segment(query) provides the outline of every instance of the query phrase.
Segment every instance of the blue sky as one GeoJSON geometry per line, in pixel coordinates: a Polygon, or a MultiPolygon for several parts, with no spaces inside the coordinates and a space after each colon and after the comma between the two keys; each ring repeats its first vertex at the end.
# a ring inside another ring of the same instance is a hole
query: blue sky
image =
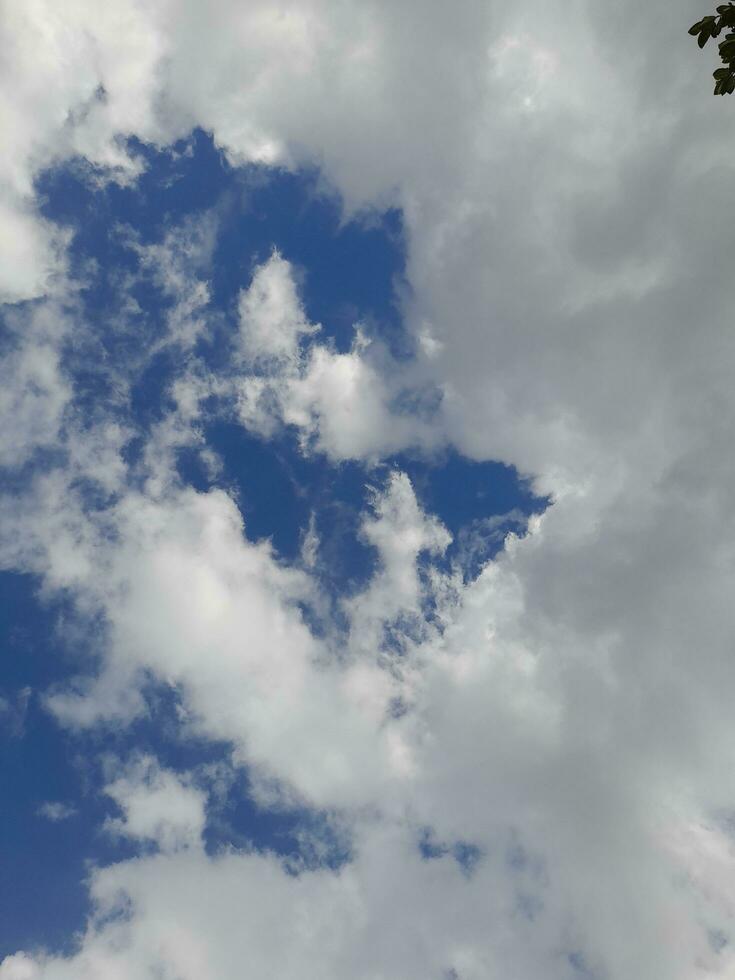
{"type": "Polygon", "coordinates": [[[733,698],[735,419],[729,100],[710,98],[707,57],[685,32],[703,9],[674,15],[667,4],[538,1],[437,4],[346,0],[171,0],[37,1],[1,6],[0,258],[0,980],[493,980],[710,980],[735,971],[733,698]],[[666,50],[666,85],[651,81],[666,50]]]}

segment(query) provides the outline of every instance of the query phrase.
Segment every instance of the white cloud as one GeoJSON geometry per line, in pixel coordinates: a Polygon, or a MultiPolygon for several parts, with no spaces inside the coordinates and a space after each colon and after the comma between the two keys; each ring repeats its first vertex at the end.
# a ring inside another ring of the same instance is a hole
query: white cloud
{"type": "Polygon", "coordinates": [[[142,245],[133,228],[120,228],[120,239],[138,256],[140,263],[139,277],[148,276],[167,298],[173,300],[173,307],[167,312],[168,330],[147,353],[150,358],[160,349],[168,345],[176,345],[184,351],[190,350],[207,329],[207,316],[210,299],[210,290],[206,275],[211,265],[218,224],[216,213],[206,212],[188,219],[165,233],[162,242],[142,245]]]}
{"type": "Polygon", "coordinates": [[[249,288],[240,293],[239,309],[242,352],[249,362],[271,364],[276,368],[290,365],[299,360],[299,346],[303,338],[319,330],[318,326],[310,324],[306,319],[299,300],[290,265],[275,251],[270,259],[256,270],[249,288]]]}
{"type": "Polygon", "coordinates": [[[130,762],[103,790],[123,811],[122,818],[108,818],[104,827],[108,833],[146,842],[154,842],[163,853],[200,846],[205,823],[206,794],[185,779],[160,767],[155,759],[143,756],[130,762]]]}
{"type": "Polygon", "coordinates": [[[352,348],[347,354],[336,353],[329,344],[315,341],[305,350],[302,339],[319,332],[320,327],[309,323],[299,299],[291,265],[277,253],[256,271],[249,289],[240,294],[241,348],[245,359],[243,375],[235,384],[240,418],[244,425],[266,436],[272,436],[282,424],[294,426],[299,432],[303,448],[320,451],[335,459],[376,458],[385,453],[436,440],[428,425],[409,411],[399,412],[393,408],[400,395],[412,390],[412,371],[383,358],[384,371],[358,324],[352,348]]]}
{"type": "Polygon", "coordinates": [[[6,957],[0,964],[0,977],[3,980],[37,980],[40,974],[40,969],[30,956],[26,956],[23,952],[6,957]]]}
{"type": "Polygon", "coordinates": [[[315,514],[312,512],[306,533],[303,534],[301,546],[301,557],[304,564],[307,568],[313,568],[316,563],[319,551],[320,543],[320,539],[316,529],[315,514]]]}
{"type": "MultiPolygon", "coordinates": [[[[378,975],[414,979],[456,974],[474,980],[515,969],[522,976],[573,975],[570,956],[594,969],[595,961],[580,944],[562,909],[548,908],[550,888],[542,870],[509,839],[497,841],[497,854],[486,857],[468,879],[451,855],[424,862],[409,835],[378,830],[363,840],[356,860],[338,873],[327,870],[287,875],[273,857],[229,853],[213,860],[196,851],[165,855],[96,872],[92,888],[101,917],[86,935],[82,952],[72,960],[39,960],[38,975],[46,980],[99,976],[128,977],[168,971],[182,978],[239,976],[244,961],[260,974],[304,980],[350,976],[362,980],[378,975]],[[127,916],[114,915],[126,901],[127,916]],[[566,931],[564,944],[557,938],[566,931]]],[[[680,967],[681,948],[696,949],[704,969],[716,967],[716,957],[700,938],[682,930],[682,906],[674,892],[668,908],[660,908],[661,944],[654,961],[636,957],[640,949],[613,951],[618,966],[670,966],[673,976],[688,976],[680,967]]],[[[614,909],[618,923],[635,940],[635,920],[622,909],[614,909]]]]}
{"type": "Polygon", "coordinates": [[[44,221],[28,198],[14,199],[9,195],[4,199],[0,196],[0,248],[3,259],[0,283],[0,302],[9,303],[20,301],[44,293],[51,285],[53,274],[63,269],[63,248],[66,243],[65,239],[51,223],[44,221]]]}
{"type": "Polygon", "coordinates": [[[58,438],[64,412],[71,395],[71,389],[60,364],[60,346],[70,326],[70,319],[59,305],[51,303],[10,318],[12,332],[9,339],[10,349],[5,351],[0,366],[0,415],[13,423],[3,426],[0,435],[0,466],[15,467],[24,464],[37,448],[53,447],[58,438]]]}
{"type": "Polygon", "coordinates": [[[369,656],[382,650],[385,630],[392,628],[394,641],[416,640],[412,628],[420,630],[425,626],[422,603],[431,590],[427,584],[422,583],[417,565],[420,553],[435,555],[444,553],[452,538],[439,521],[424,514],[418,504],[408,477],[401,472],[394,472],[389,476],[384,493],[375,493],[373,503],[375,516],[364,520],[361,531],[364,539],[378,551],[379,569],[365,590],[344,602],[350,621],[352,644],[369,656]]]}
{"type": "Polygon", "coordinates": [[[0,178],[2,184],[1,293],[12,302],[42,293],[59,267],[55,229],[34,217],[33,181],[39,170],[73,154],[81,154],[96,165],[135,174],[137,167],[115,139],[129,131],[154,135],[150,128],[155,66],[162,53],[159,37],[136,5],[124,3],[103,9],[82,0],[67,4],[63,12],[40,0],[21,5],[5,4],[0,14],[0,33],[5,53],[0,80],[0,107],[6,150],[0,178]]]}
{"type": "Polygon", "coordinates": [[[47,801],[40,805],[37,810],[38,815],[54,823],[63,821],[69,819],[77,814],[77,809],[73,805],[60,801],[47,801]]]}

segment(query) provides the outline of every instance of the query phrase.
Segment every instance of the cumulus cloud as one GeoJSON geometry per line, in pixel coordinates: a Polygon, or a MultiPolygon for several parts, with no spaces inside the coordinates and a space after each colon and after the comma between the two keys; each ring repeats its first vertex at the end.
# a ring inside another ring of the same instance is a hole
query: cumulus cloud
{"type": "Polygon", "coordinates": [[[0,414],[9,421],[0,435],[0,466],[13,468],[23,465],[37,449],[53,447],[58,439],[64,413],[71,396],[71,389],[60,363],[61,345],[70,325],[68,314],[57,304],[51,302],[26,313],[10,317],[7,346],[0,364],[0,414]]]}
{"type": "Polygon", "coordinates": [[[150,757],[141,757],[129,763],[103,790],[122,809],[123,817],[109,818],[104,825],[108,833],[155,844],[163,852],[171,852],[200,845],[205,822],[205,794],[194,786],[190,781],[160,767],[156,760],[150,757]]]}
{"type": "MultiPolygon", "coordinates": [[[[131,720],[143,709],[141,689],[151,674],[182,691],[192,728],[214,739],[227,739],[237,747],[241,758],[263,771],[263,777],[284,781],[308,801],[323,807],[365,800],[368,786],[400,775],[395,733],[380,729],[395,683],[375,666],[341,662],[334,652],[315,641],[298,606],[314,599],[314,586],[305,574],[277,563],[267,543],[253,545],[243,539],[241,518],[232,500],[220,491],[204,494],[181,488],[158,500],[130,495],[122,502],[112,526],[126,544],[122,551],[99,538],[90,539],[88,562],[73,586],[89,596],[108,621],[110,644],[99,676],[93,681],[81,679],[78,688],[55,692],[47,702],[59,719],[73,726],[87,726],[99,719],[131,720]],[[106,568],[105,581],[97,582],[99,568],[106,568]]],[[[65,557],[47,553],[46,561],[66,563],[65,557]]]]}
{"type": "Polygon", "coordinates": [[[353,347],[348,353],[337,353],[327,344],[316,341],[304,350],[303,340],[321,329],[308,322],[298,296],[291,265],[277,253],[257,269],[249,288],[241,293],[239,305],[241,344],[245,370],[236,386],[239,414],[244,425],[266,436],[272,436],[280,425],[295,426],[304,447],[320,451],[335,459],[372,458],[409,446],[433,441],[429,427],[409,411],[397,411],[398,396],[411,386],[397,364],[383,364],[390,370],[381,372],[377,359],[371,356],[370,344],[357,325],[353,347]]]}
{"type": "MultiPolygon", "coordinates": [[[[11,143],[2,171],[6,232],[0,243],[5,295],[19,299],[44,290],[54,269],[55,230],[39,219],[32,181],[42,167],[80,153],[100,179],[133,180],[139,166],[120,137],[134,135],[162,145],[199,124],[235,163],[318,164],[351,213],[390,202],[404,209],[410,289],[402,311],[417,343],[411,378],[442,391],[441,408],[429,422],[395,412],[396,376],[360,339],[344,354],[324,343],[300,305],[288,259],[273,255],[240,298],[240,420],[266,436],[283,424],[296,426],[308,447],[337,459],[378,457],[409,444],[449,441],[469,456],[515,463],[555,503],[468,584],[418,565],[446,545],[446,533],[418,507],[405,477],[392,477],[363,528],[382,560],[374,579],[349,607],[356,632],[346,647],[313,635],[303,611],[317,589],[308,572],[279,563],[268,547],[247,543],[235,502],[220,489],[204,495],[178,485],[165,448],[191,436],[197,397],[192,375],[181,381],[191,412],[148,442],[162,466],[151,486],[130,490],[120,458],[121,430],[93,436],[117,463],[114,506],[103,515],[86,512],[67,473],[39,477],[22,503],[5,504],[3,560],[71,591],[84,609],[102,613],[109,628],[98,677],[54,693],[48,703],[66,725],[88,725],[103,717],[126,721],[145,708],[140,687],[147,670],[181,690],[191,727],[234,744],[237,759],[307,803],[344,810],[355,836],[355,859],[342,870],[287,874],[273,857],[175,850],[98,871],[91,887],[97,915],[71,958],[15,955],[0,965],[1,979],[241,975],[244,961],[258,974],[286,977],[599,977],[689,980],[732,970],[733,911],[726,884],[732,861],[732,755],[733,426],[730,237],[731,138],[685,30],[697,9],[678,20],[665,5],[453,4],[234,3],[66,4],[35,2],[3,8],[3,36],[13,37],[1,105],[11,143]],[[385,657],[384,626],[406,614],[401,657],[385,657]],[[452,856],[463,842],[483,855],[469,876],[452,856]],[[421,855],[425,828],[443,845],[432,859],[421,855]],[[667,85],[650,52],[667,51],[667,85]],[[123,895],[132,914],[114,916],[123,895]]],[[[9,354],[7,411],[17,421],[0,445],[9,466],[55,439],[69,394],[54,346],[35,326],[9,354]]],[[[161,841],[157,820],[187,801],[179,827],[196,838],[193,789],[161,774],[117,787],[128,834],[161,841]]],[[[173,243],[155,259],[199,317],[189,266],[170,264],[173,243]]],[[[79,469],[101,458],[75,449],[79,469]]]]}
{"type": "Polygon", "coordinates": [[[239,303],[240,326],[242,350],[247,362],[273,364],[275,369],[293,364],[299,357],[299,346],[303,337],[318,331],[319,327],[308,323],[300,303],[290,265],[275,251],[269,261],[256,270],[250,287],[241,293],[239,303]]]}

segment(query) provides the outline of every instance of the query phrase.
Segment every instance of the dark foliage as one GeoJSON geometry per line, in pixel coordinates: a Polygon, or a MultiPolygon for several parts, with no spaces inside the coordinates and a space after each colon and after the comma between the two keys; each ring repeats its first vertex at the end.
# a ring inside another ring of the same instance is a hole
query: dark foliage
{"type": "Polygon", "coordinates": [[[698,44],[701,49],[710,38],[717,38],[723,30],[729,29],[731,33],[726,33],[724,40],[718,43],[719,51],[724,67],[719,68],[712,74],[715,80],[714,95],[732,94],[735,90],[735,4],[728,3],[716,7],[716,15],[707,16],[696,23],[689,29],[689,34],[697,37],[698,44]]]}

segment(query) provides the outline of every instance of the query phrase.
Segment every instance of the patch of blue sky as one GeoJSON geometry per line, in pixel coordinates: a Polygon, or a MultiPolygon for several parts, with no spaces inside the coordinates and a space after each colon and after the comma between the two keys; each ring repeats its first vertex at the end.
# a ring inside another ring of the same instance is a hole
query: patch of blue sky
{"type": "Polygon", "coordinates": [[[15,701],[23,690],[30,692],[21,725],[11,731],[0,729],[0,867],[0,958],[23,945],[31,946],[43,942],[59,949],[83,923],[88,903],[84,882],[87,857],[103,862],[110,856],[98,832],[105,805],[95,794],[86,794],[82,747],[74,737],[62,731],[43,706],[39,693],[68,676],[78,665],[78,654],[65,644],[59,624],[72,612],[65,601],[39,601],[36,582],[28,575],[0,574],[0,629],[2,640],[0,663],[0,693],[15,701]],[[55,821],[40,816],[39,807],[48,802],[63,803],[76,811],[66,819],[55,821]]]}
{"type": "MultiPolygon", "coordinates": [[[[278,556],[289,562],[300,562],[306,535],[311,528],[319,537],[318,559],[310,570],[318,582],[333,627],[346,626],[339,599],[355,593],[369,581],[377,566],[377,553],[361,536],[360,527],[369,499],[369,474],[360,462],[347,460],[331,466],[322,455],[305,455],[300,451],[295,433],[286,430],[275,440],[264,440],[233,421],[215,420],[205,427],[206,445],[217,453],[223,465],[216,478],[207,473],[196,450],[184,450],[179,457],[179,472],[186,481],[202,492],[215,486],[225,487],[236,500],[243,517],[246,536],[253,541],[269,540],[278,556]]],[[[326,627],[312,609],[303,609],[312,629],[318,634],[326,627]]]]}
{"type": "Polygon", "coordinates": [[[467,877],[471,877],[481,861],[483,857],[482,849],[475,844],[465,841],[446,842],[437,839],[434,832],[431,828],[424,828],[421,832],[418,839],[418,849],[421,856],[424,860],[435,860],[450,856],[455,860],[462,873],[467,877]]]}
{"type": "Polygon", "coordinates": [[[575,951],[568,954],[567,959],[568,963],[571,968],[573,976],[576,980],[596,980],[600,975],[589,966],[584,955],[580,951],[575,951]]]}
{"type": "Polygon", "coordinates": [[[131,139],[127,147],[141,159],[146,169],[135,183],[127,185],[95,182],[87,164],[81,162],[48,170],[36,182],[44,216],[74,231],[70,254],[72,272],[83,277],[90,274],[90,259],[98,266],[84,295],[88,312],[108,310],[113,282],[122,271],[137,272],[138,262],[119,229],[129,226],[143,245],[159,242],[165,233],[189,217],[213,210],[219,229],[208,276],[214,307],[232,312],[239,290],[248,285],[255,267],[268,258],[275,246],[304,274],[300,292],[307,312],[340,351],[351,348],[354,322],[359,319],[370,325],[395,352],[407,351],[407,336],[401,329],[400,294],[407,289],[404,277],[405,245],[401,214],[396,209],[344,222],[340,200],[329,192],[316,171],[297,172],[254,166],[232,168],[207,134],[200,131],[171,148],[161,151],[131,139]]]}
{"type": "Polygon", "coordinates": [[[386,466],[401,470],[409,476],[418,500],[426,512],[437,515],[453,537],[445,556],[445,563],[458,563],[467,579],[475,578],[482,566],[502,548],[505,535],[511,531],[518,534],[524,533],[530,515],[543,512],[549,503],[548,499],[539,497],[532,492],[529,481],[522,478],[514,468],[495,461],[474,461],[449,448],[431,457],[418,456],[402,453],[386,461],[386,466]]]}
{"type": "MultiPolygon", "coordinates": [[[[230,166],[207,134],[199,131],[167,151],[131,143],[146,165],[140,179],[126,187],[96,182],[81,163],[47,171],[38,181],[45,217],[74,231],[70,249],[71,272],[86,284],[78,297],[86,326],[65,352],[64,366],[74,380],[76,419],[83,426],[103,415],[132,427],[127,459],[135,460],[151,427],[170,407],[168,388],[182,368],[182,353],[175,345],[150,353],[163,336],[174,300],[143,268],[126,227],[142,245],[157,243],[188,218],[210,211],[216,216],[216,236],[206,274],[210,286],[209,335],[199,340],[193,354],[214,372],[229,361],[238,294],[275,246],[297,268],[306,312],[340,352],[350,349],[358,320],[383,341],[394,357],[410,357],[413,343],[401,323],[401,304],[405,289],[405,240],[399,211],[344,222],[339,201],[326,190],[317,174],[230,166]],[[130,386],[121,394],[114,385],[120,375],[130,386]]],[[[153,685],[148,695],[149,714],[124,731],[105,728],[84,735],[64,733],[43,708],[42,692],[93,662],[99,638],[89,632],[71,648],[58,624],[73,614],[63,601],[40,601],[31,577],[2,575],[3,656],[0,665],[0,691],[11,699],[30,689],[21,732],[2,733],[2,874],[0,878],[0,955],[41,942],[58,949],[83,924],[88,907],[83,882],[88,861],[104,864],[136,850],[99,832],[105,817],[114,814],[114,804],[101,794],[104,776],[91,758],[148,751],[173,770],[202,772],[228,758],[228,747],[185,737],[177,723],[175,692],[153,685]],[[73,814],[56,821],[39,817],[37,808],[54,800],[72,808],[73,814]]],[[[374,467],[351,461],[333,464],[317,453],[304,455],[293,432],[286,430],[266,442],[213,408],[202,427],[205,441],[223,463],[214,479],[195,452],[183,449],[178,457],[181,480],[203,491],[217,484],[231,490],[241,509],[249,539],[270,539],[282,560],[296,561],[312,518],[321,543],[316,574],[334,603],[370,580],[377,557],[358,532],[373,487],[395,467],[408,473],[423,508],[441,519],[454,537],[445,561],[458,561],[469,578],[501,547],[504,530],[523,530],[528,515],[545,507],[514,470],[497,463],[471,461],[450,450],[434,456],[400,454],[374,467]]],[[[246,772],[233,777],[211,812],[206,834],[206,848],[257,846],[296,857],[305,831],[322,841],[323,861],[335,865],[349,857],[349,848],[322,813],[261,811],[251,800],[246,772]]],[[[469,873],[478,857],[471,843],[447,845],[460,866],[469,873]]],[[[4,492],[21,493],[33,470],[3,476],[4,492]]],[[[38,453],[32,465],[43,470],[59,462],[54,449],[38,453]]],[[[105,506],[89,492],[89,507],[105,506]]]]}

